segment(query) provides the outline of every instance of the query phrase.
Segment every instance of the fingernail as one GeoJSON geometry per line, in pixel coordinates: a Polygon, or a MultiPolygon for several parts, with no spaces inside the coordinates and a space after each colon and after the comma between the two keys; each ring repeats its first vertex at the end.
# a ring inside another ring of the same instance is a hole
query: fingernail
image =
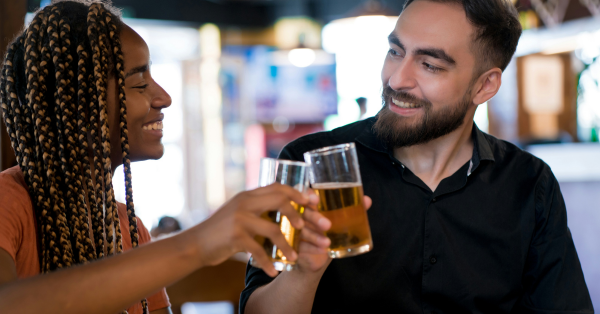
{"type": "Polygon", "coordinates": [[[297,260],[298,256],[296,252],[294,251],[293,251],[290,257],[290,259],[295,260],[297,260]]]}

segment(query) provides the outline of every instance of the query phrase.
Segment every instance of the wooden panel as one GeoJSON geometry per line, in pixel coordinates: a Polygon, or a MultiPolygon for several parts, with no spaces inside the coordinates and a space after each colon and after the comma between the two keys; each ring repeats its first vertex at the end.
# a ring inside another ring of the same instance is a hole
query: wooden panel
{"type": "Polygon", "coordinates": [[[167,290],[174,314],[181,313],[181,306],[187,302],[207,302],[228,301],[234,304],[235,313],[238,313],[238,307],[240,295],[245,286],[245,273],[246,263],[231,259],[215,266],[201,268],[180,281],[167,288],[167,290]]]}
{"type": "MultiPolygon", "coordinates": [[[[563,109],[557,116],[557,120],[558,128],[561,133],[560,138],[567,134],[571,137],[573,141],[577,141],[577,97],[576,74],[572,71],[571,57],[570,53],[564,53],[553,56],[559,57],[563,64],[563,72],[555,75],[563,75],[563,93],[562,97],[563,109]]],[[[535,137],[532,126],[532,121],[537,120],[541,120],[545,117],[537,117],[541,119],[532,119],[532,114],[526,110],[525,106],[524,67],[527,56],[517,59],[518,99],[519,104],[518,109],[518,138],[525,143],[533,141],[548,140],[559,140],[559,138],[553,139],[543,139],[535,137]]]]}
{"type": "MultiPolygon", "coordinates": [[[[7,46],[23,27],[26,10],[27,0],[14,0],[4,1],[0,1],[0,56],[2,56],[0,63],[3,63],[5,56],[7,46]]],[[[16,165],[16,161],[4,123],[0,121],[0,171],[13,166],[16,165]]]]}

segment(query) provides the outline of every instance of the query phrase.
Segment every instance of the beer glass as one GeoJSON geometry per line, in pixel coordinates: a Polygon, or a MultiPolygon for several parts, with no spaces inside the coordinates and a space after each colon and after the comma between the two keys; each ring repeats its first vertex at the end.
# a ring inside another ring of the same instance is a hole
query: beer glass
{"type": "Polygon", "coordinates": [[[330,258],[340,258],[357,255],[370,251],[373,246],[369,224],[363,201],[363,190],[356,151],[354,142],[322,148],[304,153],[305,160],[309,166],[309,177],[312,188],[318,194],[320,199],[318,207],[319,212],[329,219],[332,224],[331,228],[326,232],[326,236],[332,241],[328,251],[330,258]]]}
{"type": "MultiPolygon", "coordinates": [[[[306,177],[306,163],[302,162],[293,161],[268,158],[262,158],[260,163],[259,186],[262,187],[267,186],[276,182],[281,184],[288,185],[301,192],[306,192],[308,185],[308,181],[306,177]]],[[[293,227],[287,217],[278,211],[267,211],[261,215],[262,218],[279,225],[281,231],[289,245],[297,252],[300,244],[300,231],[293,227]]],[[[288,260],[283,254],[280,249],[267,238],[257,235],[256,240],[262,246],[272,262],[276,270],[281,271],[288,271],[295,268],[295,263],[288,260]]],[[[291,201],[292,205],[301,216],[304,212],[304,207],[299,205],[291,201]]],[[[251,258],[250,263],[256,267],[255,260],[251,258]]]]}

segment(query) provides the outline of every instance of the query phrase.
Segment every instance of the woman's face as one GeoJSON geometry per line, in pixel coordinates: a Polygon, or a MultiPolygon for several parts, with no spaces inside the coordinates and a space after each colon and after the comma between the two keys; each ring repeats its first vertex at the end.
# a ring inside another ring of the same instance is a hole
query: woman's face
{"type": "MultiPolygon", "coordinates": [[[[159,85],[153,79],[150,72],[150,57],[149,50],[145,42],[136,32],[124,24],[120,36],[124,61],[124,91],[126,99],[128,139],[129,143],[130,161],[136,161],[161,158],[164,150],[161,140],[163,135],[162,122],[164,115],[161,110],[171,105],[171,99],[168,93],[159,85]]],[[[107,106],[109,121],[111,148],[111,158],[113,170],[122,163],[122,154],[120,140],[120,116],[119,99],[117,78],[113,75],[108,79],[107,94],[107,106]]]]}

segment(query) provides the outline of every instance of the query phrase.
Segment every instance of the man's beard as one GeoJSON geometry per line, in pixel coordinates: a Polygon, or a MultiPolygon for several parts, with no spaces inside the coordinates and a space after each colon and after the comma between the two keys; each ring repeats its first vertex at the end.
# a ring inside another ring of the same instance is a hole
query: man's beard
{"type": "Polygon", "coordinates": [[[434,111],[430,102],[419,99],[412,95],[401,91],[397,92],[388,86],[385,86],[382,94],[383,102],[383,107],[377,115],[377,120],[373,127],[373,129],[378,138],[386,144],[388,148],[394,148],[405,147],[428,143],[433,140],[448,134],[459,128],[463,123],[468,110],[471,103],[470,98],[470,87],[458,105],[445,107],[439,110],[434,111]],[[396,105],[390,102],[392,98],[401,101],[415,104],[424,110],[424,115],[421,120],[409,123],[407,118],[395,113],[387,107],[396,105]]]}

